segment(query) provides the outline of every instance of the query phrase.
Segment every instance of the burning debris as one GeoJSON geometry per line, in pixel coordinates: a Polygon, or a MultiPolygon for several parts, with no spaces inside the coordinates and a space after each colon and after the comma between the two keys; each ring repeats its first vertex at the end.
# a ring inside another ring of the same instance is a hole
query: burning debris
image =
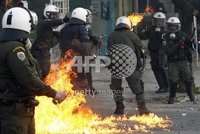
{"type": "Polygon", "coordinates": [[[131,15],[127,16],[130,20],[133,28],[135,26],[138,25],[138,23],[142,22],[144,18],[144,16],[150,14],[154,12],[154,10],[152,6],[150,6],[146,8],[144,12],[145,13],[134,13],[131,15]]]}
{"type": "MultiPolygon", "coordinates": [[[[121,117],[109,116],[111,117],[101,118],[100,115],[94,114],[90,108],[85,105],[86,100],[84,94],[74,91],[70,82],[71,78],[76,76],[69,66],[72,62],[63,60],[60,65],[54,66],[50,73],[46,79],[46,83],[50,84],[54,89],[63,89],[68,95],[67,100],[62,103],[58,105],[54,105],[48,97],[42,97],[36,98],[40,101],[40,105],[36,109],[36,130],[37,134],[44,134],[79,133],[121,133],[126,133],[143,132],[150,133],[154,128],[168,130],[172,123],[168,118],[162,118],[152,113],[149,115],[139,116],[135,115],[128,117],[125,115],[121,117]]],[[[69,60],[70,55],[67,55],[69,60]]],[[[71,52],[67,54],[72,54],[71,52]]]]}

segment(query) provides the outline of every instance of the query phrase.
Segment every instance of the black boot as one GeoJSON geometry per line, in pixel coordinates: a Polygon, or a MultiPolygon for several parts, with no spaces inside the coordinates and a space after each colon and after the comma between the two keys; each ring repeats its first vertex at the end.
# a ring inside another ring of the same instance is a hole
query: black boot
{"type": "Polygon", "coordinates": [[[169,95],[168,104],[174,104],[175,100],[176,92],[178,83],[176,82],[171,82],[170,85],[170,94],[169,95]]]}
{"type": "Polygon", "coordinates": [[[168,104],[174,104],[175,100],[175,97],[169,97],[168,102],[168,104]]]}
{"type": "Polygon", "coordinates": [[[138,107],[139,115],[148,115],[150,112],[146,106],[145,103],[144,98],[144,94],[142,93],[140,94],[136,94],[136,100],[138,107]]]}
{"type": "Polygon", "coordinates": [[[139,115],[149,115],[150,113],[150,112],[147,107],[146,108],[145,102],[138,102],[137,105],[138,103],[138,107],[139,115]]]}
{"type": "Polygon", "coordinates": [[[116,108],[114,112],[114,114],[119,115],[123,115],[124,114],[124,110],[125,106],[124,107],[123,101],[116,101],[116,108]]]}
{"type": "Polygon", "coordinates": [[[190,99],[191,102],[192,100],[193,104],[197,104],[197,100],[196,100],[195,96],[191,96],[190,99]]]}

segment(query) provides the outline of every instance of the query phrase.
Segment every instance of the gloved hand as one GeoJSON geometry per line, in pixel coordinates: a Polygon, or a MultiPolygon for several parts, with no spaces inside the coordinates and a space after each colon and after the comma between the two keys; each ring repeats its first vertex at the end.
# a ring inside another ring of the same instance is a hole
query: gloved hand
{"type": "Polygon", "coordinates": [[[67,15],[63,18],[63,22],[67,23],[70,19],[67,15]]]}
{"type": "Polygon", "coordinates": [[[169,37],[171,37],[169,38],[173,40],[176,39],[176,34],[174,33],[170,33],[169,37]]]}
{"type": "Polygon", "coordinates": [[[53,99],[53,103],[56,104],[58,104],[65,100],[67,96],[65,95],[67,94],[61,91],[57,91],[56,95],[53,99]]]}
{"type": "Polygon", "coordinates": [[[185,48],[185,46],[184,42],[179,42],[179,47],[181,48],[185,48]]]}

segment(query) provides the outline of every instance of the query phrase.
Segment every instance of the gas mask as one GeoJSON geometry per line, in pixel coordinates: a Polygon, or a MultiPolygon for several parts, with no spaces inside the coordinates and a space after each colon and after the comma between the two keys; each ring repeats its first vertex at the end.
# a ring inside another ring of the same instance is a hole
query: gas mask
{"type": "Polygon", "coordinates": [[[161,28],[160,27],[156,27],[155,30],[155,32],[161,32],[161,28]]]}
{"type": "Polygon", "coordinates": [[[174,33],[170,33],[169,38],[170,36],[170,39],[174,40],[176,38],[176,34],[174,33]]]}

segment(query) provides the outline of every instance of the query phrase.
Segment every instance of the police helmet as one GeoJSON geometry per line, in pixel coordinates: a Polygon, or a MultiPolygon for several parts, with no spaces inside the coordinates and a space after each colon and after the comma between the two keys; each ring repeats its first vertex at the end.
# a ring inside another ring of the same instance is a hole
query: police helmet
{"type": "Polygon", "coordinates": [[[153,24],[159,27],[165,26],[166,21],[166,17],[164,13],[160,12],[158,12],[154,14],[153,17],[153,24]]]}
{"type": "Polygon", "coordinates": [[[30,32],[34,26],[35,25],[37,25],[38,19],[37,15],[36,13],[25,8],[19,7],[14,7],[8,10],[7,10],[3,16],[2,21],[2,30],[0,34],[0,40],[5,41],[10,41],[14,40],[27,38],[30,32]],[[23,17],[23,18],[20,17],[24,16],[23,17]]]}
{"type": "Polygon", "coordinates": [[[59,8],[54,5],[50,5],[52,4],[48,5],[47,5],[44,10],[43,13],[43,14],[45,17],[45,18],[49,19],[47,18],[52,19],[54,17],[56,17],[59,12],[59,8]],[[51,16],[51,15],[56,15],[52,17],[51,16]]]}
{"type": "Polygon", "coordinates": [[[29,10],[32,20],[32,24],[31,28],[33,28],[30,30],[34,30],[33,29],[38,23],[38,17],[36,13],[34,11],[30,10],[29,10]]]}
{"type": "Polygon", "coordinates": [[[86,9],[87,13],[86,22],[87,24],[91,24],[92,22],[92,14],[90,10],[86,9]]]}
{"type": "Polygon", "coordinates": [[[181,25],[180,20],[176,17],[170,17],[167,21],[167,27],[170,32],[176,32],[180,30],[181,29],[181,25]]]}
{"type": "Polygon", "coordinates": [[[81,7],[77,7],[79,8],[76,8],[72,11],[71,18],[76,18],[83,21],[85,24],[86,22],[86,20],[88,19],[86,19],[88,15],[88,14],[87,10],[81,7]]]}
{"type": "Polygon", "coordinates": [[[116,29],[127,28],[127,29],[131,29],[131,21],[125,16],[120,16],[122,17],[118,17],[118,19],[116,21],[116,29]]]}

